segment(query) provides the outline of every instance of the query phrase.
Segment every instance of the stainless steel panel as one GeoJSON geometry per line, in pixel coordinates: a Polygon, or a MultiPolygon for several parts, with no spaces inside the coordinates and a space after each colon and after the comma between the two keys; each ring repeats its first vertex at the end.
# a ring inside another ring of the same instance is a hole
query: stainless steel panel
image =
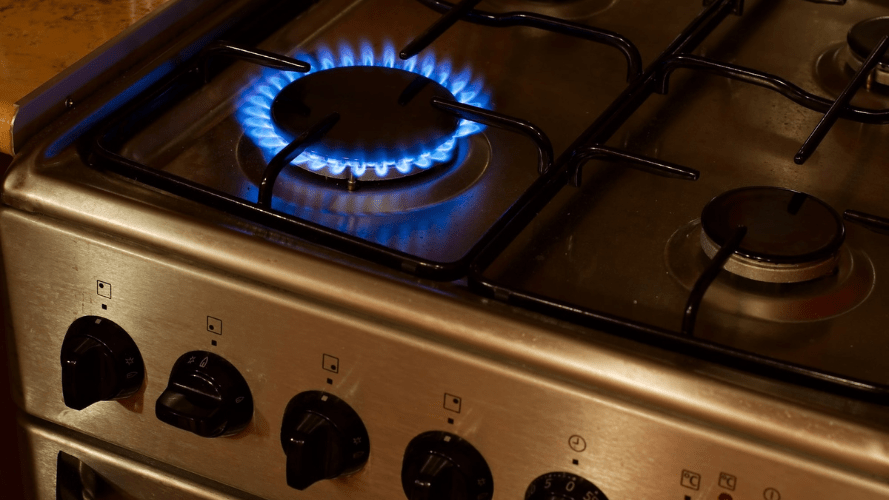
{"type": "MultiPolygon", "coordinates": [[[[775,488],[783,498],[889,498],[885,476],[889,435],[874,424],[869,426],[761,396],[682,369],[577,339],[558,329],[484,310],[443,295],[397,292],[399,284],[340,266],[338,277],[297,254],[282,268],[312,275],[319,271],[339,293],[306,295],[298,286],[288,290],[218,270],[199,261],[35,215],[4,209],[0,215],[0,234],[9,290],[23,409],[36,416],[269,500],[295,497],[284,481],[284,456],[278,436],[283,410],[291,396],[306,390],[327,390],[346,400],[364,419],[371,438],[371,456],[365,468],[351,476],[311,486],[302,498],[401,498],[401,456],[411,437],[428,430],[448,430],[467,438],[487,458],[495,480],[495,499],[519,499],[535,477],[553,470],[569,470],[589,478],[611,498],[714,498],[723,491],[737,498],[761,498],[767,488],[775,488]],[[257,405],[251,426],[231,438],[204,439],[161,423],[154,417],[153,404],[166,384],[168,371],[180,354],[193,349],[212,350],[232,362],[249,382],[257,405]],[[77,317],[90,314],[106,316],[126,329],[141,348],[147,371],[145,388],[129,400],[98,403],[80,412],[66,408],[61,399],[59,350],[66,327],[77,317]],[[402,319],[437,311],[433,320],[397,322],[373,305],[394,300],[389,305],[402,319]],[[337,374],[322,367],[324,354],[338,358],[337,374]],[[207,316],[222,320],[222,335],[207,330],[207,316]],[[718,484],[722,473],[736,477],[734,492],[718,484]],[[97,280],[112,284],[111,299],[98,294],[97,280]],[[459,397],[459,413],[446,407],[445,394],[459,397]],[[571,447],[573,435],[584,437],[586,447],[580,452],[571,447]]],[[[243,247],[243,259],[268,259],[243,247]]]]}
{"type": "Polygon", "coordinates": [[[92,495],[91,500],[148,500],[165,499],[188,500],[259,500],[258,498],[226,487],[147,458],[29,416],[19,415],[19,434],[25,450],[25,464],[31,488],[28,493],[31,500],[58,500],[57,493],[58,469],[57,464],[59,453],[65,453],[78,460],[89,470],[93,480],[88,491],[92,495]]]}

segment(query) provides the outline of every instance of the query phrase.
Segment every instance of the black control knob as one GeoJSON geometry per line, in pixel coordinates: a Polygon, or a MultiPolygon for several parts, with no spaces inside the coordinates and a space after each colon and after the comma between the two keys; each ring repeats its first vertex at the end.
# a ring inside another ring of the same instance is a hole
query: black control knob
{"type": "Polygon", "coordinates": [[[489,500],[493,493],[493,479],[489,468],[483,457],[470,443],[456,435],[440,431],[430,431],[415,437],[409,444],[405,452],[402,469],[402,487],[409,500],[489,500]]]}
{"type": "Polygon", "coordinates": [[[63,398],[66,406],[76,410],[81,410],[99,401],[125,398],[137,392],[142,385],[145,372],[144,363],[138,348],[133,340],[125,330],[110,320],[95,316],[85,316],[74,321],[68,329],[61,348],[62,379],[63,398]]]}
{"type": "Polygon", "coordinates": [[[281,432],[281,442],[287,458],[286,467],[286,479],[289,486],[302,491],[317,481],[334,478],[356,472],[362,468],[368,459],[369,449],[369,438],[366,428],[358,415],[347,403],[335,396],[321,391],[306,391],[292,398],[285,409],[281,432]]]}
{"type": "Polygon", "coordinates": [[[230,363],[219,355],[204,351],[192,351],[181,356],[174,365],[170,375],[168,386],[158,399],[155,406],[155,412],[158,419],[166,423],[204,437],[216,437],[236,434],[248,426],[253,414],[253,400],[248,384],[238,370],[230,363]]]}
{"type": "Polygon", "coordinates": [[[531,483],[526,491],[525,500],[607,500],[605,494],[591,482],[577,475],[566,472],[551,472],[538,477],[531,483]]]}

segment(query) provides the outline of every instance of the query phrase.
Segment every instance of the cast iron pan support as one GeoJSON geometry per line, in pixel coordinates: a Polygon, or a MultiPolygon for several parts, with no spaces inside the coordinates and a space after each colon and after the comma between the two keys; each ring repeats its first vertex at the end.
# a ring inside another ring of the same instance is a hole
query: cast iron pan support
{"type": "Polygon", "coordinates": [[[213,57],[222,56],[243,60],[263,66],[276,69],[306,73],[312,68],[308,63],[270,52],[250,47],[239,45],[224,41],[218,41],[208,44],[199,55],[198,60],[201,67],[205,84],[210,81],[209,70],[210,61],[213,57]]]}
{"type": "Polygon", "coordinates": [[[340,115],[334,112],[324,118],[304,132],[275,155],[269,163],[263,173],[263,177],[259,188],[258,205],[267,209],[271,208],[272,195],[275,181],[282,170],[295,158],[307,148],[319,140],[339,121],[340,115]]]}
{"type": "Polygon", "coordinates": [[[889,218],[885,218],[854,210],[846,210],[842,216],[845,220],[859,224],[868,229],[879,233],[889,235],[889,218]]]}
{"type": "Polygon", "coordinates": [[[704,296],[707,290],[723,269],[725,264],[731,256],[739,247],[748,230],[745,226],[738,226],[724,246],[718,251],[710,263],[695,283],[685,307],[682,328],[682,333],[689,336],[693,335],[696,319],[704,296]]]}
{"type": "Polygon", "coordinates": [[[538,149],[538,171],[541,175],[547,172],[552,164],[553,149],[549,138],[541,129],[532,123],[482,108],[438,98],[432,98],[431,103],[433,107],[452,114],[464,119],[507,130],[524,135],[534,141],[538,149]]]}
{"type": "MultiPolygon", "coordinates": [[[[203,81],[201,73],[184,69],[168,81],[122,109],[117,118],[104,125],[94,136],[89,163],[95,168],[105,168],[144,184],[280,231],[419,277],[444,281],[456,280],[465,275],[469,264],[480,250],[478,246],[462,258],[453,262],[439,262],[422,259],[298,217],[271,209],[269,203],[277,175],[305,148],[322,137],[338,120],[332,116],[326,117],[278,154],[265,169],[263,182],[265,186],[257,203],[204,186],[168,172],[152,168],[122,156],[119,151],[123,143],[145,123],[149,123],[172,103],[200,87],[203,81]]],[[[468,120],[521,133],[533,139],[539,150],[538,169],[546,171],[551,169],[553,155],[551,143],[545,133],[538,127],[530,122],[468,105],[441,100],[429,103],[437,108],[468,120]]],[[[413,93],[410,86],[401,95],[408,100],[413,93]]]]}
{"type": "Polygon", "coordinates": [[[856,73],[854,77],[829,109],[804,143],[794,159],[795,163],[802,164],[809,158],[824,138],[839,116],[840,112],[849,102],[857,91],[865,82],[877,64],[882,58],[889,46],[889,35],[882,38],[856,73]]]}
{"type": "MultiPolygon", "coordinates": [[[[641,77],[633,80],[624,91],[568,149],[545,175],[540,176],[495,225],[480,244],[482,250],[470,266],[469,285],[476,292],[519,307],[546,314],[552,317],[727,365],[740,368],[775,379],[889,406],[889,386],[812,368],[730,347],[684,333],[693,331],[693,319],[682,331],[664,328],[581,306],[572,302],[540,295],[504,284],[484,275],[485,271],[541,210],[571,179],[571,157],[588,146],[605,144],[614,133],[656,89],[659,83],[655,74],[669,60],[689,53],[728,15],[741,10],[741,5],[733,0],[718,0],[696,17],[657,59],[647,68],[641,77]]],[[[706,290],[705,281],[700,279],[696,287],[702,292],[706,290]]],[[[691,316],[700,308],[691,300],[691,316]]],[[[419,0],[425,4],[442,5],[435,0],[419,0]]],[[[889,220],[873,227],[889,228],[889,220]]],[[[721,269],[724,263],[713,263],[714,269],[721,269]]],[[[471,11],[468,16],[478,15],[478,11],[471,11]]]]}
{"type": "MultiPolygon", "coordinates": [[[[732,13],[738,16],[743,15],[744,7],[744,0],[734,0],[732,8],[732,13]]],[[[703,4],[705,7],[713,4],[718,0],[703,0],[703,4]]]]}
{"type": "Polygon", "coordinates": [[[472,9],[481,0],[464,0],[456,5],[439,0],[419,0],[424,5],[445,15],[423,33],[407,45],[400,53],[401,59],[407,59],[419,53],[443,33],[459,19],[478,24],[493,27],[502,27],[525,26],[575,37],[607,45],[617,49],[623,54],[627,62],[627,82],[642,74],[642,60],[639,51],[630,40],[617,33],[547,16],[524,12],[511,12],[496,14],[472,9]]]}
{"type": "Polygon", "coordinates": [[[482,0],[462,0],[451,8],[440,18],[422,33],[409,43],[399,54],[401,59],[406,60],[416,55],[429,45],[439,37],[462,17],[474,8],[482,0]]]}
{"type": "Polygon", "coordinates": [[[573,165],[574,185],[578,187],[581,183],[583,165],[588,161],[595,159],[599,160],[620,161],[627,162],[622,165],[660,176],[685,180],[695,181],[699,178],[700,174],[697,170],[616,149],[599,145],[592,145],[575,150],[573,156],[569,162],[573,165]]]}
{"type": "MultiPolygon", "coordinates": [[[[834,101],[807,92],[796,85],[780,77],[753,69],[691,55],[678,55],[665,61],[655,76],[658,82],[657,92],[666,95],[669,91],[669,78],[676,69],[686,69],[702,71],[732,79],[738,81],[755,85],[777,92],[798,104],[815,111],[826,113],[834,103],[834,101]]],[[[889,123],[889,109],[875,110],[850,106],[844,106],[840,108],[841,117],[863,123],[880,124],[889,123]]]]}

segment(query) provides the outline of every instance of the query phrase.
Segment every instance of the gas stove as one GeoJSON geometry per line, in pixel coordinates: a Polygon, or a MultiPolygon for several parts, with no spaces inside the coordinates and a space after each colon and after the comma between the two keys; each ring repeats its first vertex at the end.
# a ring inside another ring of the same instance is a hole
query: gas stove
{"type": "Polygon", "coordinates": [[[620,499],[887,498],[889,371],[882,359],[889,292],[880,276],[889,272],[889,178],[884,167],[889,109],[886,9],[874,2],[771,2],[537,1],[325,0],[313,4],[232,2],[51,125],[17,157],[3,186],[2,249],[10,306],[12,367],[31,487],[37,499],[56,495],[199,498],[620,499]]]}

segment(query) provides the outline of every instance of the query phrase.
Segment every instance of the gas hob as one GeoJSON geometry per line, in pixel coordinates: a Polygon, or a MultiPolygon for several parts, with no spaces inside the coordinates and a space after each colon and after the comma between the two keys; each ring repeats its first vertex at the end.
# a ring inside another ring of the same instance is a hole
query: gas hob
{"type": "Polygon", "coordinates": [[[262,13],[233,24],[218,16],[71,111],[18,156],[4,184],[3,245],[21,409],[39,499],[58,486],[42,468],[75,457],[105,477],[121,477],[107,454],[131,457],[133,476],[145,477],[155,461],[177,483],[197,485],[208,497],[313,498],[676,498],[889,498],[885,475],[887,373],[880,356],[889,292],[878,277],[889,270],[885,158],[888,92],[884,86],[879,18],[885,9],[875,3],[662,2],[485,2],[457,7],[433,0],[333,1],[293,6],[286,17],[270,6],[276,28],[258,28],[262,13]],[[464,9],[452,27],[442,24],[452,9],[464,9]],[[198,53],[176,68],[167,62],[198,53]]]}

